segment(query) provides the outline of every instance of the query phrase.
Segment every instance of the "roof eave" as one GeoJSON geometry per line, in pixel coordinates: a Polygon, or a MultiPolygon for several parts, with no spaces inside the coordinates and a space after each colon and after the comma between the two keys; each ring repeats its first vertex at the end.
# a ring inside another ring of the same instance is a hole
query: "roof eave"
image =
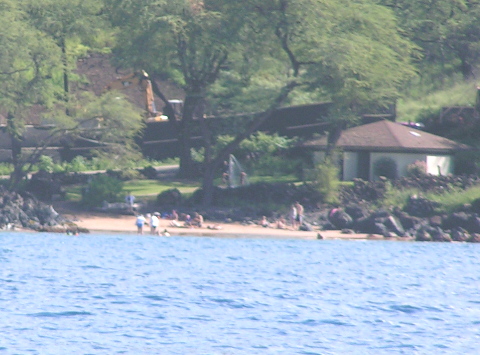
{"type": "MultiPolygon", "coordinates": [[[[452,154],[463,151],[469,151],[473,149],[469,148],[412,148],[390,147],[359,146],[338,146],[335,148],[343,151],[354,152],[360,151],[367,152],[397,153],[413,153],[426,154],[424,153],[433,154],[452,154]]],[[[323,151],[327,150],[327,146],[314,146],[312,145],[307,147],[312,150],[319,150],[323,151]]]]}

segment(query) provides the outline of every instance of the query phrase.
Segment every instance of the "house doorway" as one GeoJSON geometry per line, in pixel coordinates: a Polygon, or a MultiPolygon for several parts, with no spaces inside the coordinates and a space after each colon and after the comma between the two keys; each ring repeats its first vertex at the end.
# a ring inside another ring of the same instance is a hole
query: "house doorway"
{"type": "Polygon", "coordinates": [[[370,153],[368,152],[358,152],[357,169],[357,177],[367,181],[370,179],[370,153]]]}

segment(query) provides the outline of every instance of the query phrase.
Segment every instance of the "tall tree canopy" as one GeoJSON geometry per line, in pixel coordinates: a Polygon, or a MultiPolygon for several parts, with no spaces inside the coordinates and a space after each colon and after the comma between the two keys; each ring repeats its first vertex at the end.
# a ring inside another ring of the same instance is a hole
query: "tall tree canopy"
{"type": "Polygon", "coordinates": [[[478,20],[480,13],[480,2],[475,0],[438,0],[434,1],[418,0],[380,0],[381,4],[392,9],[397,16],[402,29],[409,38],[417,44],[422,53],[422,58],[419,63],[421,75],[425,80],[432,80],[438,83],[437,87],[441,86],[443,78],[450,77],[459,72],[467,79],[472,78],[475,74],[475,67],[478,63],[480,52],[480,24],[478,20]]]}
{"type": "MultiPolygon", "coordinates": [[[[252,0],[233,2],[225,0],[197,1],[176,0],[154,1],[106,0],[113,21],[119,28],[118,54],[124,63],[137,68],[145,68],[155,76],[166,75],[183,85],[187,95],[181,124],[182,152],[180,169],[186,174],[190,159],[189,128],[196,111],[198,119],[202,119],[205,108],[205,99],[228,95],[232,99],[247,95],[250,102],[249,107],[263,107],[267,112],[263,115],[257,115],[225,150],[213,159],[207,156],[210,143],[208,128],[203,130],[206,141],[206,172],[213,172],[231,148],[250,135],[275,108],[288,102],[290,98],[299,95],[309,100],[328,99],[334,103],[334,117],[338,120],[358,112],[371,102],[385,104],[394,100],[399,94],[399,87],[415,74],[410,62],[415,47],[399,33],[393,11],[370,0],[252,0]]],[[[204,188],[210,186],[213,180],[212,174],[205,173],[204,188]]],[[[221,109],[233,108],[225,105],[221,109]]]]}
{"type": "Polygon", "coordinates": [[[238,18],[240,4],[221,1],[204,2],[191,0],[172,0],[160,1],[150,0],[139,2],[124,0],[106,0],[113,23],[118,26],[118,45],[115,51],[120,64],[146,70],[153,79],[168,76],[182,86],[186,94],[181,120],[177,122],[169,110],[168,116],[178,127],[178,133],[182,151],[180,166],[180,175],[189,176],[192,172],[191,146],[190,141],[192,121],[195,117],[202,117],[207,88],[218,79],[219,74],[226,62],[230,52],[236,47],[238,32],[243,24],[238,18]]]}
{"type": "Polygon", "coordinates": [[[12,157],[15,169],[12,179],[16,182],[22,178],[23,174],[21,167],[21,141],[24,123],[28,117],[30,108],[35,104],[39,103],[49,106],[58,92],[58,88],[53,84],[51,79],[55,69],[58,65],[59,50],[53,41],[35,28],[31,26],[25,12],[21,11],[15,1],[2,0],[0,8],[0,46],[2,50],[0,54],[0,76],[2,84],[0,88],[0,109],[7,119],[7,131],[11,137],[12,157]]]}
{"type": "Polygon", "coordinates": [[[94,43],[95,37],[104,27],[103,15],[102,14],[103,5],[101,1],[93,0],[30,0],[26,2],[25,9],[29,16],[30,22],[54,41],[61,50],[61,56],[63,68],[63,83],[65,99],[68,102],[70,89],[69,80],[72,70],[76,68],[76,60],[81,50],[85,51],[85,43],[94,43]]]}
{"type": "MultiPolygon", "coordinates": [[[[16,187],[52,142],[58,142],[59,137],[66,136],[95,140],[106,149],[110,149],[119,152],[130,146],[133,139],[133,134],[141,128],[142,120],[140,113],[134,110],[131,105],[116,94],[110,93],[98,98],[83,94],[66,102],[61,78],[67,68],[62,60],[63,49],[57,37],[63,37],[65,28],[50,32],[48,22],[55,22],[52,27],[58,26],[56,17],[45,16],[41,22],[38,17],[32,17],[32,8],[24,7],[20,9],[16,1],[0,0],[0,64],[0,111],[7,119],[6,129],[11,138],[13,171],[11,178],[12,187],[16,187]],[[27,152],[22,149],[22,140],[25,130],[25,124],[32,122],[32,113],[37,117],[42,110],[41,123],[52,123],[53,127],[46,138],[32,151],[27,152]],[[65,114],[65,107],[70,107],[70,114],[65,114]],[[31,111],[35,104],[36,111],[31,111]]],[[[50,13],[52,2],[37,3],[38,8],[35,13],[50,13]]],[[[74,16],[69,19],[74,21],[74,16]]]]}

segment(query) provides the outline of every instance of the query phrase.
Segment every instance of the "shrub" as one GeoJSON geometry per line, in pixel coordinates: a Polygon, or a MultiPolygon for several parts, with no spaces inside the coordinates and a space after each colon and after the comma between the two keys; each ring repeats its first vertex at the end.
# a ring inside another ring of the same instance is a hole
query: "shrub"
{"type": "Polygon", "coordinates": [[[146,178],[151,179],[156,179],[158,175],[158,173],[156,169],[152,166],[151,165],[142,169],[141,172],[146,178]]]}
{"type": "Polygon", "coordinates": [[[139,170],[129,168],[124,168],[126,169],[118,170],[107,170],[107,175],[123,181],[141,179],[143,175],[138,171],[139,170]]]}
{"type": "Polygon", "coordinates": [[[39,171],[52,172],[53,172],[54,164],[52,157],[44,155],[41,155],[37,164],[36,164],[39,171]]]}
{"type": "Polygon", "coordinates": [[[176,188],[172,189],[166,190],[157,195],[157,205],[162,206],[179,206],[182,201],[182,196],[181,192],[177,189],[176,188]]]}
{"type": "Polygon", "coordinates": [[[87,207],[97,207],[101,206],[104,201],[109,202],[117,202],[121,200],[120,198],[123,188],[123,182],[116,178],[104,174],[93,177],[87,185],[82,192],[82,204],[87,207]]]}
{"type": "Polygon", "coordinates": [[[375,161],[373,169],[374,171],[375,176],[379,177],[383,176],[389,179],[396,179],[398,175],[397,165],[395,161],[391,158],[387,157],[381,157],[375,161]]]}
{"type": "Polygon", "coordinates": [[[66,167],[67,171],[72,172],[79,172],[86,171],[87,169],[87,165],[88,163],[84,157],[79,155],[72,159],[72,160],[66,167]]]}
{"type": "Polygon", "coordinates": [[[254,175],[263,176],[280,176],[292,174],[298,176],[299,172],[301,172],[301,168],[302,162],[298,159],[289,159],[283,156],[265,155],[250,164],[249,169],[252,170],[254,175]]]}
{"type": "Polygon", "coordinates": [[[10,163],[0,163],[0,175],[10,175],[12,173],[13,169],[13,165],[10,163]]]}
{"type": "Polygon", "coordinates": [[[330,203],[334,203],[338,200],[339,182],[339,170],[337,166],[330,161],[325,161],[324,163],[317,165],[315,169],[311,172],[312,176],[311,175],[312,182],[317,190],[320,194],[324,202],[330,203]]]}
{"type": "Polygon", "coordinates": [[[423,177],[427,175],[427,170],[426,163],[422,161],[417,161],[407,166],[407,176],[412,177],[423,177]]]}
{"type": "Polygon", "coordinates": [[[476,151],[468,151],[459,153],[456,157],[455,166],[455,175],[465,175],[478,174],[479,170],[480,163],[480,157],[476,151]]]}

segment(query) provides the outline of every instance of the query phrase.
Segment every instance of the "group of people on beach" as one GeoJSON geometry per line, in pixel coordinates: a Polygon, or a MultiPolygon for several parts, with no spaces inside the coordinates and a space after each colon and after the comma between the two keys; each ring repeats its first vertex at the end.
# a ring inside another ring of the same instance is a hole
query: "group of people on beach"
{"type": "MultiPolygon", "coordinates": [[[[160,220],[162,216],[159,212],[148,213],[144,216],[143,214],[137,214],[135,224],[136,225],[138,234],[144,234],[144,227],[148,225],[150,228],[150,235],[157,235],[168,236],[170,235],[167,229],[164,229],[161,233],[159,230],[160,220]]],[[[196,212],[192,216],[188,214],[183,214],[179,215],[177,211],[173,210],[171,214],[163,216],[170,221],[169,225],[172,227],[178,227],[199,228],[203,227],[204,223],[204,219],[202,215],[196,212]],[[180,222],[181,220],[183,224],[180,222]]],[[[206,228],[213,229],[220,229],[214,226],[209,226],[206,228]]]]}
{"type": "Polygon", "coordinates": [[[297,200],[295,203],[291,205],[289,215],[291,225],[293,229],[297,229],[301,226],[303,222],[304,208],[297,200]]]}
{"type": "Polygon", "coordinates": [[[153,213],[148,213],[144,216],[143,214],[137,214],[135,224],[136,225],[138,234],[144,234],[144,226],[146,225],[150,226],[150,235],[157,235],[170,236],[167,230],[160,232],[158,228],[160,223],[161,216],[159,212],[155,212],[153,213]]]}
{"type": "MultiPolygon", "coordinates": [[[[298,201],[291,205],[289,210],[288,217],[289,224],[293,230],[299,229],[303,222],[304,208],[298,201]]],[[[274,224],[275,228],[280,229],[288,229],[288,221],[283,217],[281,217],[276,220],[274,224]]],[[[260,221],[259,220],[259,225],[266,228],[273,226],[264,215],[260,221]]]]}
{"type": "MultiPolygon", "coordinates": [[[[180,216],[176,210],[172,210],[172,214],[164,214],[163,216],[158,212],[148,213],[144,216],[141,212],[137,214],[135,224],[137,228],[137,233],[143,235],[145,226],[150,226],[150,235],[157,235],[168,236],[170,235],[167,229],[160,232],[159,227],[161,218],[165,218],[170,220],[169,227],[203,228],[204,224],[204,219],[202,215],[197,212],[193,212],[193,216],[182,213],[180,216]]],[[[300,228],[303,222],[304,207],[297,201],[291,205],[287,217],[288,221],[283,217],[278,218],[273,225],[268,220],[264,215],[258,224],[264,227],[271,227],[273,226],[278,229],[291,229],[296,230],[300,228]]],[[[135,199],[131,192],[127,194],[126,200],[133,213],[135,199]]],[[[216,224],[207,226],[208,229],[221,229],[220,225],[216,224]]]]}

